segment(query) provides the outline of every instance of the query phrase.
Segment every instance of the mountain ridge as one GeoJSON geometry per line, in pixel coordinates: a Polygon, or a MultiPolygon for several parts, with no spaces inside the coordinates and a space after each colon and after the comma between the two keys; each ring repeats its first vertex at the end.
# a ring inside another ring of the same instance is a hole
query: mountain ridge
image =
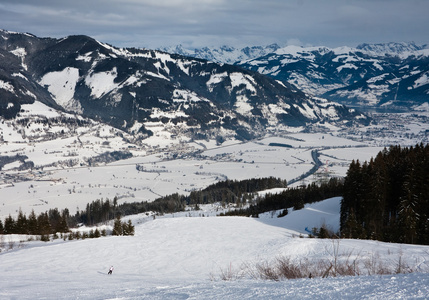
{"type": "MultiPolygon", "coordinates": [[[[356,48],[346,47],[329,48],[325,46],[313,47],[290,46],[279,47],[272,51],[267,46],[264,54],[258,57],[252,56],[244,57],[243,49],[228,50],[243,54],[241,58],[232,63],[295,85],[307,93],[358,108],[378,107],[410,109],[429,101],[429,49],[428,45],[417,45],[413,42],[407,43],[391,43],[380,44],[360,44],[356,48]]],[[[210,59],[213,53],[221,53],[210,48],[206,58],[202,50],[193,54],[203,58],[210,59]]],[[[231,62],[231,55],[225,55],[224,60],[219,54],[216,58],[217,61],[231,62]]]]}
{"type": "Polygon", "coordinates": [[[146,137],[155,134],[154,128],[160,128],[173,134],[183,134],[194,137],[215,139],[220,135],[219,141],[227,138],[248,139],[264,134],[268,131],[289,127],[324,126],[325,122],[339,125],[368,122],[369,118],[354,110],[324,99],[308,96],[289,83],[276,80],[259,73],[229,64],[217,64],[210,61],[153,50],[132,48],[117,48],[83,35],[73,35],[61,39],[39,38],[32,35],[0,31],[0,54],[11,59],[0,60],[0,98],[0,114],[6,118],[12,118],[19,113],[20,105],[40,101],[54,108],[105,122],[115,127],[146,137]]]}

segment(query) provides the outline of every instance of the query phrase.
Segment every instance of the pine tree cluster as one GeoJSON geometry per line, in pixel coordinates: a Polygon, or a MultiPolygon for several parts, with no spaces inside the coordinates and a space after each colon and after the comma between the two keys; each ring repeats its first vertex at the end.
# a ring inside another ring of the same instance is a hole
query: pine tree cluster
{"type": "Polygon", "coordinates": [[[33,209],[28,217],[20,210],[16,219],[15,219],[10,215],[4,220],[4,226],[0,219],[0,234],[19,234],[42,235],[47,235],[59,232],[63,233],[70,231],[66,220],[70,217],[67,208],[60,213],[58,209],[56,208],[40,214],[37,217],[33,209]]]}
{"type": "Polygon", "coordinates": [[[226,203],[234,203],[239,204],[252,196],[251,194],[260,191],[275,188],[285,188],[287,184],[286,180],[272,177],[267,178],[249,179],[240,181],[234,180],[227,180],[216,183],[200,191],[192,191],[186,199],[188,205],[199,204],[208,204],[217,202],[226,203]]]}
{"type": "Polygon", "coordinates": [[[381,241],[406,243],[429,244],[429,145],[418,144],[414,147],[404,148],[393,146],[378,153],[376,158],[362,164],[357,160],[350,164],[344,184],[344,192],[341,207],[340,225],[342,236],[348,238],[376,239],[381,241]]]}
{"type": "Polygon", "coordinates": [[[111,202],[108,198],[104,201],[103,199],[98,199],[87,204],[85,210],[78,211],[75,215],[69,218],[69,224],[75,226],[80,223],[89,226],[95,225],[101,223],[106,222],[115,218],[115,214],[117,210],[117,196],[111,202]]]}
{"type": "Polygon", "coordinates": [[[133,236],[135,232],[135,229],[133,225],[132,224],[131,220],[128,220],[128,222],[122,222],[119,216],[115,220],[113,229],[112,234],[113,235],[133,236]]]}

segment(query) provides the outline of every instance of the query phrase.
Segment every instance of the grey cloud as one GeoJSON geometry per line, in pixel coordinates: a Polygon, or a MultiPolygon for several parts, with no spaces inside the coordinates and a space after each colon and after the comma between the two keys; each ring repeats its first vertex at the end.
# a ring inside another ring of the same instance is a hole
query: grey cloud
{"type": "Polygon", "coordinates": [[[72,1],[40,0],[16,1],[2,0],[0,7],[0,28],[13,31],[29,32],[39,36],[61,37],[73,34],[85,34],[116,46],[156,48],[180,43],[186,46],[216,46],[225,44],[234,46],[261,45],[276,42],[281,45],[296,40],[306,44],[334,46],[353,45],[364,42],[414,41],[418,43],[429,43],[427,36],[429,1],[417,0],[406,1],[396,0],[325,0],[297,0],[293,1],[277,0],[124,0],[78,0],[72,1]]]}

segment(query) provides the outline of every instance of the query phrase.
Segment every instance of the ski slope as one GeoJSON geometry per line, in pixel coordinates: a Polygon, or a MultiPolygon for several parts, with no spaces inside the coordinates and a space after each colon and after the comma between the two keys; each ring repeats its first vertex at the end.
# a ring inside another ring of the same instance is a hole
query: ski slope
{"type": "Polygon", "coordinates": [[[304,299],[353,299],[366,298],[389,299],[423,299],[429,295],[429,261],[429,247],[425,246],[384,243],[373,241],[347,240],[328,240],[304,238],[305,228],[323,223],[334,229],[338,227],[340,198],[332,198],[319,203],[308,205],[301,211],[292,211],[284,218],[277,218],[275,213],[262,215],[258,218],[230,217],[214,217],[221,208],[211,205],[205,206],[199,211],[190,211],[157,217],[142,215],[129,216],[137,228],[135,236],[125,237],[112,236],[95,239],[64,241],[60,239],[47,243],[36,241],[19,243],[23,236],[4,236],[0,262],[1,270],[0,299],[222,299],[279,299],[283,298],[304,299]],[[287,257],[294,261],[307,259],[316,262],[321,259],[332,261],[336,254],[338,260],[354,257],[359,264],[382,263],[387,268],[395,268],[401,258],[403,264],[418,273],[405,274],[326,278],[301,279],[276,282],[249,277],[251,267],[258,263],[269,262],[278,257],[287,257]],[[231,281],[225,281],[221,279],[223,274],[231,274],[231,281]],[[110,265],[114,266],[113,275],[107,275],[110,265]],[[12,251],[6,248],[14,243],[12,251]]]}

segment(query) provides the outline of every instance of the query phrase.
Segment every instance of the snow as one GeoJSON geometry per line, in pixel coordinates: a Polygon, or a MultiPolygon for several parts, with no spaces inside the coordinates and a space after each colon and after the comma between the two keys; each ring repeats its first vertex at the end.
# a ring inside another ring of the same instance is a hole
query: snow
{"type": "Polygon", "coordinates": [[[250,100],[244,95],[237,95],[235,105],[234,103],[235,110],[239,113],[243,115],[250,115],[253,108],[253,107],[248,101],[250,100]]]}
{"type": "MultiPolygon", "coordinates": [[[[270,104],[268,105],[269,111],[273,114],[285,114],[288,112],[281,107],[277,104],[270,104]]],[[[287,109],[291,108],[290,107],[290,105],[286,104],[285,107],[287,109]]]]}
{"type": "Polygon", "coordinates": [[[370,83],[375,83],[379,81],[384,81],[385,79],[385,77],[391,75],[388,73],[383,73],[383,74],[376,76],[373,77],[367,80],[368,85],[370,83]]]}
{"type": "Polygon", "coordinates": [[[302,105],[304,108],[304,110],[301,106],[295,105],[294,106],[299,109],[300,112],[305,116],[310,119],[316,119],[316,117],[314,113],[314,109],[310,107],[309,106],[307,103],[303,103],[302,105]]]}
{"type": "MultiPolygon", "coordinates": [[[[165,76],[161,74],[148,71],[146,72],[145,73],[145,74],[152,77],[159,78],[169,81],[171,80],[165,76]]],[[[153,64],[156,66],[158,63],[153,64]]]]}
{"type": "MultiPolygon", "coordinates": [[[[346,90],[342,91],[340,90],[335,92],[335,95],[342,97],[351,99],[356,98],[360,100],[364,105],[368,105],[373,106],[371,105],[376,105],[378,101],[377,95],[370,90],[365,90],[362,88],[361,88],[354,90],[350,91],[346,91],[346,90]]],[[[381,87],[381,92],[385,92],[385,87],[381,87]]],[[[376,91],[380,93],[380,89],[376,91]]]]}
{"type": "Polygon", "coordinates": [[[252,95],[254,95],[256,94],[256,90],[254,86],[255,82],[253,78],[249,75],[244,75],[243,73],[239,73],[233,72],[235,73],[231,73],[229,77],[230,77],[231,81],[232,88],[238,87],[242,85],[245,85],[247,90],[251,91],[252,95]]]}
{"type": "Polygon", "coordinates": [[[228,76],[227,72],[223,72],[225,73],[213,74],[211,75],[209,80],[208,80],[206,84],[210,91],[213,91],[213,86],[221,82],[228,76]]]}
{"type": "Polygon", "coordinates": [[[21,59],[21,63],[24,70],[27,70],[27,66],[24,62],[25,56],[26,58],[27,53],[25,49],[26,48],[21,48],[17,47],[15,50],[9,51],[13,54],[21,59]]]}
{"type": "Polygon", "coordinates": [[[114,82],[114,81],[117,76],[117,70],[115,66],[111,71],[105,72],[93,73],[85,78],[85,82],[87,86],[91,88],[91,95],[95,98],[99,98],[113,90],[117,88],[118,84],[114,82]]]}
{"type": "Polygon", "coordinates": [[[427,102],[424,103],[414,108],[417,111],[429,111],[429,103],[427,102]]]}
{"type": "Polygon", "coordinates": [[[51,242],[25,241],[23,236],[3,236],[4,247],[14,246],[13,250],[5,250],[0,255],[0,264],[2,268],[2,279],[0,283],[0,299],[208,299],[277,299],[281,298],[308,299],[355,299],[359,298],[400,299],[425,298],[429,292],[429,277],[426,273],[429,269],[427,258],[429,246],[405,245],[359,240],[339,240],[299,238],[295,231],[315,220],[325,220],[327,225],[338,220],[338,198],[334,198],[308,206],[304,210],[293,212],[282,218],[266,214],[257,219],[241,217],[213,217],[217,207],[212,205],[202,206],[202,211],[191,211],[156,217],[139,215],[129,217],[136,226],[135,237],[117,237],[111,236],[94,239],[67,241],[60,239],[51,242]],[[413,274],[377,275],[367,276],[303,279],[274,282],[251,277],[251,268],[258,263],[270,262],[279,257],[287,257],[294,261],[308,260],[313,261],[356,258],[357,263],[365,264],[376,258],[388,268],[397,266],[400,257],[405,264],[418,272],[413,274]],[[220,280],[224,274],[231,274],[231,281],[220,280]],[[115,268],[112,275],[106,275],[111,265],[115,268]],[[337,219],[325,217],[331,214],[335,215],[337,219]]]}
{"type": "Polygon", "coordinates": [[[73,98],[76,84],[79,79],[79,70],[76,68],[68,67],[63,70],[56,72],[49,72],[44,75],[39,83],[43,86],[48,86],[48,91],[53,95],[55,100],[57,104],[65,108],[70,108],[73,104],[73,98]]]}
{"type": "MultiPolygon", "coordinates": [[[[173,91],[173,95],[172,100],[177,103],[180,102],[197,102],[204,101],[209,102],[209,100],[201,97],[196,94],[195,92],[188,90],[177,89],[173,91]]],[[[179,117],[181,112],[177,112],[180,114],[178,115],[179,117]]]]}
{"type": "MultiPolygon", "coordinates": [[[[160,118],[165,117],[169,118],[182,117],[189,117],[185,113],[181,111],[173,112],[165,112],[158,108],[154,108],[153,110],[152,108],[151,118],[160,118]]],[[[182,101],[184,101],[183,99],[182,101]]]]}
{"type": "Polygon", "coordinates": [[[340,73],[342,69],[349,68],[349,69],[353,69],[357,70],[358,68],[358,67],[352,64],[347,63],[345,64],[340,66],[336,68],[338,73],[340,73]]]}
{"type": "Polygon", "coordinates": [[[413,88],[417,88],[421,86],[429,84],[429,79],[428,72],[427,72],[423,74],[416,80],[415,81],[413,85],[413,88]]]}
{"type": "Polygon", "coordinates": [[[80,55],[75,59],[79,61],[90,62],[92,59],[91,54],[93,53],[91,52],[89,52],[83,55],[80,55]]]}
{"type": "Polygon", "coordinates": [[[0,80],[0,89],[3,89],[10,92],[11,93],[15,93],[14,88],[11,84],[2,80],[0,80]]]}
{"type": "MultiPolygon", "coordinates": [[[[340,212],[340,205],[341,197],[334,197],[321,202],[306,205],[303,209],[295,211],[290,208],[288,210],[288,216],[281,218],[271,217],[272,213],[265,213],[265,216],[260,216],[266,219],[263,221],[273,226],[277,226],[285,228],[292,231],[293,234],[309,235],[307,230],[311,230],[314,228],[319,228],[324,225],[334,232],[339,232],[340,212]]],[[[273,194],[281,192],[283,189],[274,189],[274,191],[268,191],[273,194]]],[[[257,193],[262,195],[265,193],[263,192],[257,193]]]]}

